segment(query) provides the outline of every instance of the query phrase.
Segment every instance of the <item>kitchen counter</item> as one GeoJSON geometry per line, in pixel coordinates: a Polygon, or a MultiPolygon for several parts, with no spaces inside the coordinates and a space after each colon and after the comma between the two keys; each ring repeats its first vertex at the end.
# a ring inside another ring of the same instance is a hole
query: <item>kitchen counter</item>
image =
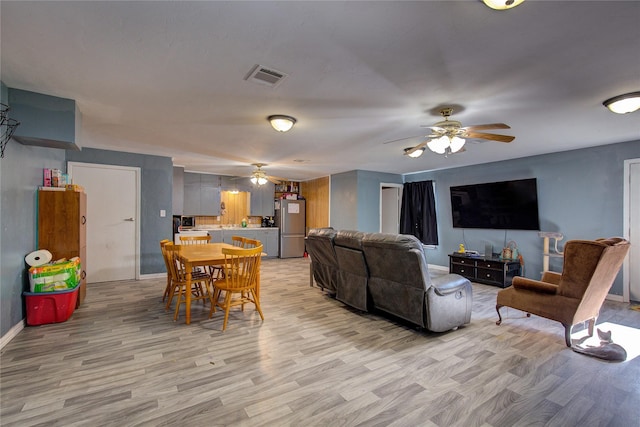
{"type": "Polygon", "coordinates": [[[249,229],[256,230],[275,230],[279,228],[275,227],[262,227],[259,225],[248,225],[247,227],[233,226],[211,227],[196,227],[191,230],[198,231],[206,231],[227,230],[245,230],[249,229]]]}
{"type": "Polygon", "coordinates": [[[198,227],[199,232],[204,233],[208,233],[211,237],[211,243],[233,243],[232,238],[235,235],[257,240],[261,241],[264,247],[263,251],[270,257],[279,257],[279,228],[275,227],[209,227],[211,228],[198,227]]]}

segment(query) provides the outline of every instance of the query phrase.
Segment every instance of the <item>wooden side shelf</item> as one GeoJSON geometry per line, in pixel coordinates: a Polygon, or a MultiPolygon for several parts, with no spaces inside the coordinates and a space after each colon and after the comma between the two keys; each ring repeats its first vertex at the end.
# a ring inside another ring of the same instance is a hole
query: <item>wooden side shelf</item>
{"type": "Polygon", "coordinates": [[[472,257],[457,253],[449,254],[450,260],[450,273],[455,273],[467,278],[471,281],[481,283],[492,285],[504,288],[510,286],[512,281],[513,277],[521,275],[521,267],[518,260],[504,260],[493,257],[472,257]]]}

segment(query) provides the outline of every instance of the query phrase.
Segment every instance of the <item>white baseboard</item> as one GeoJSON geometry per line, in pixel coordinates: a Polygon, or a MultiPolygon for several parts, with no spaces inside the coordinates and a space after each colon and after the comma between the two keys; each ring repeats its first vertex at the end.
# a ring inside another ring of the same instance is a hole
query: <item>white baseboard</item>
{"type": "Polygon", "coordinates": [[[156,279],[166,279],[167,275],[166,273],[155,273],[153,274],[147,274],[141,275],[139,276],[139,280],[156,279]]]}
{"type": "Polygon", "coordinates": [[[24,329],[25,325],[25,319],[24,319],[18,323],[11,328],[6,334],[1,337],[0,338],[0,351],[7,344],[24,329]]]}
{"type": "Polygon", "coordinates": [[[620,302],[624,302],[624,300],[623,296],[620,295],[608,294],[605,299],[611,301],[620,302]]]}

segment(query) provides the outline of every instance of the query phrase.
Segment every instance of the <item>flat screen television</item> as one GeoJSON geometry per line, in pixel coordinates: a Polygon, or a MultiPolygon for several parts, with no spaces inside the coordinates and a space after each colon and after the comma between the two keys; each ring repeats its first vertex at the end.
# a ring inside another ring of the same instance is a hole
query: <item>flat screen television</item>
{"type": "Polygon", "coordinates": [[[468,185],[450,187],[453,227],[462,228],[500,229],[521,230],[540,230],[539,222],[537,194],[537,182],[535,178],[468,185]]]}

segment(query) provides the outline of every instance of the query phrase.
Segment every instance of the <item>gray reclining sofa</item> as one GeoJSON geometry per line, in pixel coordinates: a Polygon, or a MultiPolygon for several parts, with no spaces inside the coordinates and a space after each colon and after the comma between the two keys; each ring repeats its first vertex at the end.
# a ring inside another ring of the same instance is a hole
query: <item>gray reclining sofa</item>
{"type": "Polygon", "coordinates": [[[442,332],[456,328],[470,322],[472,303],[472,287],[468,280],[456,274],[447,274],[431,279],[422,243],[415,236],[380,233],[367,233],[345,230],[325,229],[310,229],[307,239],[307,249],[312,261],[312,272],[317,284],[342,302],[362,311],[380,310],[434,332],[442,332]]]}

